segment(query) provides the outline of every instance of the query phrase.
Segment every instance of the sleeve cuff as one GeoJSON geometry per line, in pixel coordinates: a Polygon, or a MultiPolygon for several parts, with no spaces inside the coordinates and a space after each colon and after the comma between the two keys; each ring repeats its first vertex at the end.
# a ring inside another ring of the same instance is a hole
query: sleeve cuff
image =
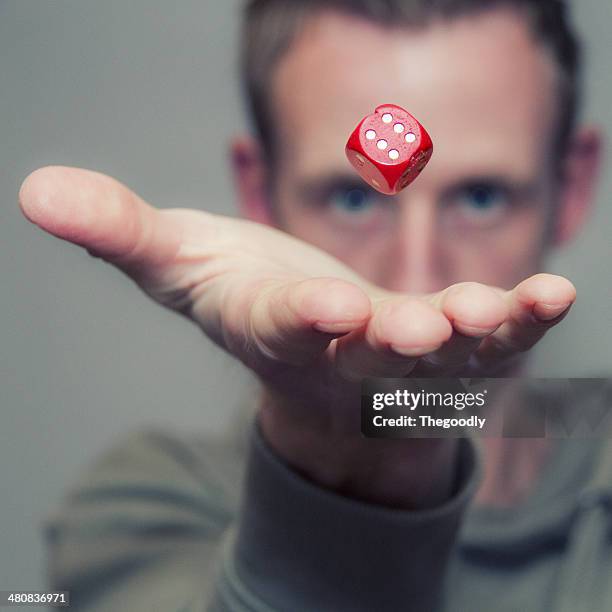
{"type": "Polygon", "coordinates": [[[457,489],[454,496],[440,507],[419,511],[396,510],[351,499],[319,487],[303,478],[283,462],[265,441],[255,420],[252,428],[243,503],[229,560],[236,589],[264,603],[264,609],[301,611],[322,610],[381,611],[403,609],[410,601],[410,609],[433,610],[442,586],[446,565],[464,512],[474,495],[482,473],[481,455],[475,440],[468,438],[461,439],[457,489]]]}

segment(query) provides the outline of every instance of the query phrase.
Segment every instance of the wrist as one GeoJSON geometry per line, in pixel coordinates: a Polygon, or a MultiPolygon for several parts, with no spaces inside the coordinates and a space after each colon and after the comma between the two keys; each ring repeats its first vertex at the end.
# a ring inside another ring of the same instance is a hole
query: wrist
{"type": "Polygon", "coordinates": [[[279,457],[301,476],[317,485],[345,496],[374,504],[410,510],[425,509],[441,505],[455,493],[457,460],[459,439],[382,439],[366,438],[357,431],[326,431],[320,427],[312,428],[287,417],[292,411],[276,405],[263,407],[258,416],[262,436],[279,457]]]}

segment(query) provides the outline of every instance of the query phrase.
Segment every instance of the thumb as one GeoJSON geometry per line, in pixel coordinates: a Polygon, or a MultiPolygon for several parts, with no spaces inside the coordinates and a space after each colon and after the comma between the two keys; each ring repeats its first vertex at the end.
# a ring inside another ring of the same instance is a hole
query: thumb
{"type": "Polygon", "coordinates": [[[163,215],[120,182],[106,175],[89,170],[58,166],[50,166],[36,170],[25,179],[19,191],[19,206],[27,219],[52,235],[83,247],[92,255],[108,261],[132,276],[145,274],[173,259],[181,245],[181,228],[170,218],[163,215]]]}

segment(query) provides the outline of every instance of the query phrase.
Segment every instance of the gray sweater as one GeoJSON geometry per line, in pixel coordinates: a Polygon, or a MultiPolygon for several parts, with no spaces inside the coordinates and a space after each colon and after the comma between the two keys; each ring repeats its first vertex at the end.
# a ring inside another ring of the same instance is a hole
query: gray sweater
{"type": "Polygon", "coordinates": [[[304,480],[281,461],[261,437],[256,421],[247,413],[227,435],[215,438],[154,429],[132,432],[88,465],[44,524],[49,588],[71,590],[72,610],[150,612],[256,611],[309,612],[345,611],[490,612],[600,612],[612,610],[612,445],[608,439],[560,439],[531,496],[517,508],[504,510],[470,506],[482,474],[482,454],[474,441],[463,439],[456,494],[441,507],[419,512],[389,509],[344,498],[304,480]]]}

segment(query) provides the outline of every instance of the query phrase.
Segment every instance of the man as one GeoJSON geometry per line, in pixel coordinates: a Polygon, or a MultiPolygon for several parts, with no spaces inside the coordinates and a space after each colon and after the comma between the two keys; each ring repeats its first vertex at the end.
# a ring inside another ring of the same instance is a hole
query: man
{"type": "Polygon", "coordinates": [[[246,9],[243,72],[258,132],[233,142],[232,159],[244,221],[181,208],[155,209],[113,179],[82,169],[51,167],[30,174],[19,193],[24,215],[45,230],[117,266],[156,301],[192,319],[209,337],[255,372],[263,384],[254,421],[247,420],[248,450],[240,433],[228,440],[182,439],[159,431],[132,436],[99,460],[75,487],[48,527],[51,585],[72,591],[73,605],[86,610],[524,610],[602,610],[611,608],[609,546],[604,536],[609,522],[598,487],[612,486],[604,445],[577,441],[485,439],[481,453],[471,439],[373,440],[359,435],[359,388],[363,377],[445,376],[519,376],[526,351],[563,319],[576,298],[573,284],[561,277],[539,273],[548,250],[573,238],[590,208],[600,153],[600,134],[575,124],[579,82],[579,52],[561,2],[450,0],[428,3],[405,0],[253,0],[246,9]],[[393,199],[376,194],[351,170],[343,151],[346,138],[360,118],[382,103],[401,104],[421,120],[434,139],[435,156],[416,182],[393,199]]]}

